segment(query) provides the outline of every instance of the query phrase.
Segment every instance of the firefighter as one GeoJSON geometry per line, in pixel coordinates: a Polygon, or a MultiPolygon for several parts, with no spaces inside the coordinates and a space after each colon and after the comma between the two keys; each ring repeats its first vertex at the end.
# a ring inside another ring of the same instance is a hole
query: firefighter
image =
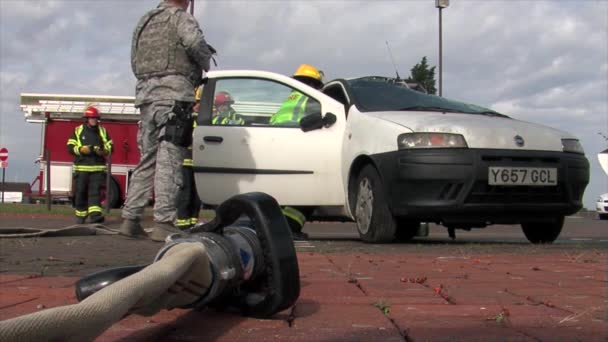
{"type": "Polygon", "coordinates": [[[232,108],[232,104],[235,102],[230,94],[226,91],[221,91],[215,96],[214,103],[214,117],[212,120],[212,124],[217,125],[244,125],[245,121],[242,116],[237,114],[235,110],[232,108]]]}
{"type": "MultiPolygon", "coordinates": [[[[277,112],[273,114],[270,120],[270,125],[285,126],[291,126],[298,127],[300,119],[309,114],[320,112],[320,104],[316,101],[309,101],[309,97],[296,90],[293,90],[277,112]]],[[[323,72],[312,66],[307,64],[301,64],[292,77],[297,80],[318,90],[323,87],[323,72]]]]}
{"type": "MultiPolygon", "coordinates": [[[[298,127],[300,119],[309,114],[321,112],[320,104],[316,101],[309,101],[309,97],[296,90],[293,90],[277,112],[270,118],[270,125],[298,127]]],[[[287,220],[292,231],[293,240],[308,240],[308,235],[302,231],[306,218],[304,212],[308,208],[286,206],[282,208],[283,214],[287,220]]],[[[307,64],[301,64],[293,75],[293,78],[318,90],[323,87],[323,72],[312,66],[307,64]]]]}
{"type": "Polygon", "coordinates": [[[192,139],[192,123],[191,114],[194,103],[195,87],[202,84],[203,71],[210,70],[210,61],[215,50],[207,43],[196,19],[186,11],[190,0],[164,0],[156,8],[149,11],[141,18],[136,26],[132,37],[131,64],[133,72],[137,80],[135,105],[141,112],[141,127],[138,132],[142,148],[140,161],[133,173],[122,214],[123,221],[119,233],[131,237],[148,237],[141,225],[144,209],[153,191],[155,197],[154,206],[154,229],[148,238],[162,243],[169,234],[182,232],[175,226],[176,214],[176,197],[182,182],[181,171],[183,161],[192,139]]]}
{"type": "Polygon", "coordinates": [[[105,222],[100,204],[100,190],[105,178],[106,164],[105,157],[111,154],[113,145],[111,140],[105,128],[99,124],[100,115],[98,109],[93,106],[88,106],[84,112],[83,116],[85,123],[76,127],[72,135],[67,142],[67,146],[68,152],[74,156],[74,175],[75,183],[74,198],[76,221],[77,224],[83,224],[88,216],[91,223],[100,223],[105,222]]]}
{"type": "MultiPolygon", "coordinates": [[[[176,205],[177,209],[177,216],[176,225],[179,230],[187,230],[197,224],[200,210],[201,202],[196,189],[194,178],[192,152],[192,144],[188,148],[187,155],[183,162],[182,173],[183,181],[181,186],[177,195],[177,201],[176,205]]],[[[193,127],[196,127],[196,119],[200,106],[200,101],[203,87],[201,86],[195,90],[195,104],[193,107],[193,127]]]]}

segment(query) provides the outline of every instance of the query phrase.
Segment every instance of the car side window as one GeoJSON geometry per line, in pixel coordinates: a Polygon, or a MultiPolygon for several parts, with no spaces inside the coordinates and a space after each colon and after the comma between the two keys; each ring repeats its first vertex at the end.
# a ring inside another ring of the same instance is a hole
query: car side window
{"type": "Polygon", "coordinates": [[[322,91],[324,92],[323,93],[327,95],[336,100],[344,105],[345,113],[347,113],[348,115],[349,101],[341,85],[332,85],[322,91]]]}
{"type": "Polygon", "coordinates": [[[321,105],[318,101],[286,85],[265,79],[245,78],[228,78],[216,80],[211,125],[218,125],[249,126],[299,127],[299,122],[304,116],[321,112],[321,105]]]}

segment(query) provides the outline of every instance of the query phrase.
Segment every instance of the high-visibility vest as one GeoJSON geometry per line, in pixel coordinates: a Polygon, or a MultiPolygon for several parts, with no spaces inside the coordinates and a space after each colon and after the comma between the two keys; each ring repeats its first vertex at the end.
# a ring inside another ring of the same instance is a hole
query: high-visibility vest
{"type": "MultiPolygon", "coordinates": [[[[72,136],[67,142],[68,147],[72,150],[74,155],[76,156],[74,164],[74,171],[87,172],[102,172],[106,170],[105,159],[94,154],[84,156],[80,154],[80,149],[83,145],[81,139],[81,135],[84,129],[84,124],[77,126],[72,136]]],[[[98,132],[104,149],[110,153],[112,152],[113,144],[112,140],[108,136],[106,129],[100,125],[98,125],[98,132]]]]}
{"type": "Polygon", "coordinates": [[[270,121],[270,125],[283,125],[287,123],[299,124],[300,119],[305,116],[306,107],[309,97],[295,90],[290,93],[290,94],[285,102],[281,106],[277,112],[271,117],[270,121]]]}
{"type": "Polygon", "coordinates": [[[228,110],[227,112],[221,113],[220,113],[212,119],[212,124],[217,125],[243,125],[245,124],[245,120],[233,110],[228,110]]]}

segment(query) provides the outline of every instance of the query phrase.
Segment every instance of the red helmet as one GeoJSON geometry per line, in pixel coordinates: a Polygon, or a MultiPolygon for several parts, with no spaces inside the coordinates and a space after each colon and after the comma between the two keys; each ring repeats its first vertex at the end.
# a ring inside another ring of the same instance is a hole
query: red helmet
{"type": "Polygon", "coordinates": [[[90,106],[85,109],[83,117],[88,118],[95,118],[99,119],[100,117],[99,111],[94,106],[90,106]]]}
{"type": "Polygon", "coordinates": [[[229,93],[225,91],[221,91],[215,96],[215,100],[214,101],[215,105],[229,105],[234,103],[235,102],[232,97],[229,93]]]}

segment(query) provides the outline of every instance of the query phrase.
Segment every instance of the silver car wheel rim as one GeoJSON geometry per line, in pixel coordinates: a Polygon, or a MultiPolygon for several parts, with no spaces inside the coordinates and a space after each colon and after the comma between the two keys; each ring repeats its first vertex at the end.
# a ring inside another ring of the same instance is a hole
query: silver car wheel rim
{"type": "Polygon", "coordinates": [[[365,178],[360,181],[357,198],[356,207],[356,216],[357,226],[361,234],[366,234],[370,228],[373,211],[373,193],[371,183],[368,178],[365,178]]]}

